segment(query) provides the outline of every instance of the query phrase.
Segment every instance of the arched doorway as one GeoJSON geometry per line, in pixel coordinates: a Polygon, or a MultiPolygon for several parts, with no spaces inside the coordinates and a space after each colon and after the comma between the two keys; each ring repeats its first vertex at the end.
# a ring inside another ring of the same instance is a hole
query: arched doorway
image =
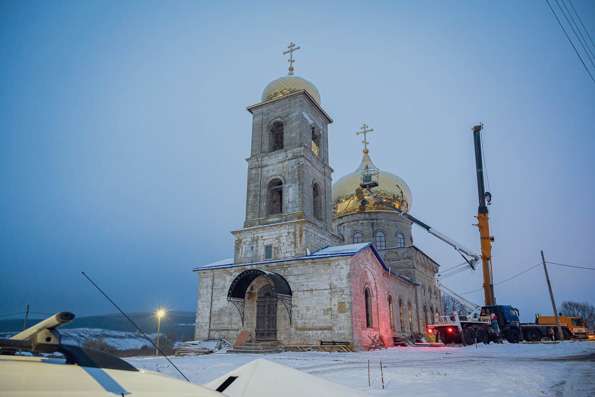
{"type": "Polygon", "coordinates": [[[277,298],[271,285],[264,285],[258,292],[257,298],[256,323],[255,336],[257,341],[269,341],[277,339],[277,298]]]}

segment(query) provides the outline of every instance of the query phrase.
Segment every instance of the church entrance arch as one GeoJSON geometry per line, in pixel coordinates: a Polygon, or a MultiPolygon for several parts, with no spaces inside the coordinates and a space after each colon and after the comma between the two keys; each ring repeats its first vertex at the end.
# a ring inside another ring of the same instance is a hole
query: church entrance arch
{"type": "Polygon", "coordinates": [[[240,316],[242,327],[246,325],[245,317],[246,309],[246,295],[248,288],[258,277],[263,277],[267,284],[261,286],[257,292],[256,301],[256,338],[260,340],[272,340],[264,338],[271,338],[275,339],[277,335],[277,307],[280,302],[287,311],[290,327],[292,322],[292,291],[286,279],[279,274],[258,269],[250,269],[242,272],[234,278],[229,287],[227,296],[227,300],[235,306],[240,316]]]}
{"type": "Polygon", "coordinates": [[[271,285],[266,285],[259,289],[257,296],[256,315],[256,321],[255,336],[257,341],[267,341],[276,340],[277,336],[277,298],[271,285]]]}

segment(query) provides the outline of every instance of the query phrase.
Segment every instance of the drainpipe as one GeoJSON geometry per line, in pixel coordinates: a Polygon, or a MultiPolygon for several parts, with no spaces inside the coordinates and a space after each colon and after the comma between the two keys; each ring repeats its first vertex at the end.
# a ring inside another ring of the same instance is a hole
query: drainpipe
{"type": "Polygon", "coordinates": [[[212,277],[211,278],[211,295],[210,299],[209,316],[209,321],[208,328],[207,339],[210,339],[211,326],[212,312],[213,301],[214,281],[214,270],[212,270],[211,273],[212,277]]]}

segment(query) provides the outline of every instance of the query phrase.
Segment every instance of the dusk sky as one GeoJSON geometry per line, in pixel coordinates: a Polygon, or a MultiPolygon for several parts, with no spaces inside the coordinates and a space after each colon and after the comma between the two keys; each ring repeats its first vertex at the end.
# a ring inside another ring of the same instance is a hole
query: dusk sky
{"type": "MultiPolygon", "coordinates": [[[[0,3],[0,316],[22,311],[26,303],[38,314],[66,310],[83,315],[115,312],[80,274],[84,270],[128,311],[147,311],[162,305],[170,309],[195,310],[197,279],[192,267],[234,255],[231,231],[243,227],[247,168],[252,120],[245,107],[257,103],[267,82],[287,74],[287,61],[282,52],[291,40],[303,48],[296,53],[296,75],[309,79],[319,88],[323,108],[335,119],[328,132],[333,181],[359,166],[362,140],[354,135],[363,121],[372,126],[370,153],[377,167],[403,177],[413,193],[412,214],[479,253],[479,234],[475,224],[477,193],[471,126],[484,122],[484,147],[489,189],[494,197],[490,210],[496,284],[540,262],[541,248],[549,261],[595,268],[595,87],[544,1],[228,2],[198,1],[4,1],[0,3]]],[[[542,267],[495,286],[497,302],[517,306],[524,321],[551,310],[542,267]]],[[[558,303],[567,300],[595,302],[595,271],[550,265],[550,274],[558,303]]],[[[457,252],[414,226],[414,243],[446,268],[462,262],[457,252]]],[[[466,271],[443,280],[445,285],[482,304],[481,271],[466,271]]],[[[595,38],[595,1],[572,1],[595,38]]]]}

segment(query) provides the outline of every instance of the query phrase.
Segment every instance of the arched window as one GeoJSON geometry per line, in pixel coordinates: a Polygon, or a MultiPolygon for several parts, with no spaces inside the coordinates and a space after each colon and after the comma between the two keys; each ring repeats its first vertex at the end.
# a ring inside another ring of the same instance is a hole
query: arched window
{"type": "Polygon", "coordinates": [[[361,243],[363,240],[363,236],[361,232],[357,231],[353,233],[352,239],[353,243],[361,243]]]}
{"type": "Polygon", "coordinates": [[[374,237],[376,249],[385,249],[386,247],[386,243],[385,236],[384,232],[379,230],[380,231],[376,231],[374,237]]]}
{"type": "Polygon", "coordinates": [[[397,238],[397,247],[401,248],[405,247],[405,236],[401,233],[397,233],[396,240],[397,238]]]}
{"type": "Polygon", "coordinates": [[[405,322],[404,311],[403,302],[401,298],[400,297],[398,302],[399,308],[399,317],[401,333],[404,333],[405,329],[405,322]]]}
{"type": "Polygon", "coordinates": [[[314,183],[312,188],[313,208],[313,214],[316,219],[321,220],[322,220],[322,199],[321,197],[319,185],[316,183],[314,183]]]}
{"type": "Polygon", "coordinates": [[[270,152],[278,150],[283,149],[284,145],[284,126],[282,122],[278,121],[273,123],[270,132],[270,152]]]}
{"type": "Polygon", "coordinates": [[[320,156],[320,149],[321,139],[320,134],[313,125],[311,128],[311,149],[313,153],[317,156],[320,156]]]}
{"type": "Polygon", "coordinates": [[[372,299],[370,291],[368,288],[365,288],[364,293],[365,302],[366,326],[368,328],[372,328],[373,323],[372,314],[372,299]]]}
{"type": "Polygon", "coordinates": [[[388,307],[389,313],[390,325],[392,330],[395,330],[395,322],[394,313],[393,300],[391,295],[389,295],[388,298],[388,307]]]}
{"type": "Polygon", "coordinates": [[[279,214],[283,212],[283,182],[279,179],[274,179],[268,184],[267,207],[267,211],[268,215],[279,214]]]}

